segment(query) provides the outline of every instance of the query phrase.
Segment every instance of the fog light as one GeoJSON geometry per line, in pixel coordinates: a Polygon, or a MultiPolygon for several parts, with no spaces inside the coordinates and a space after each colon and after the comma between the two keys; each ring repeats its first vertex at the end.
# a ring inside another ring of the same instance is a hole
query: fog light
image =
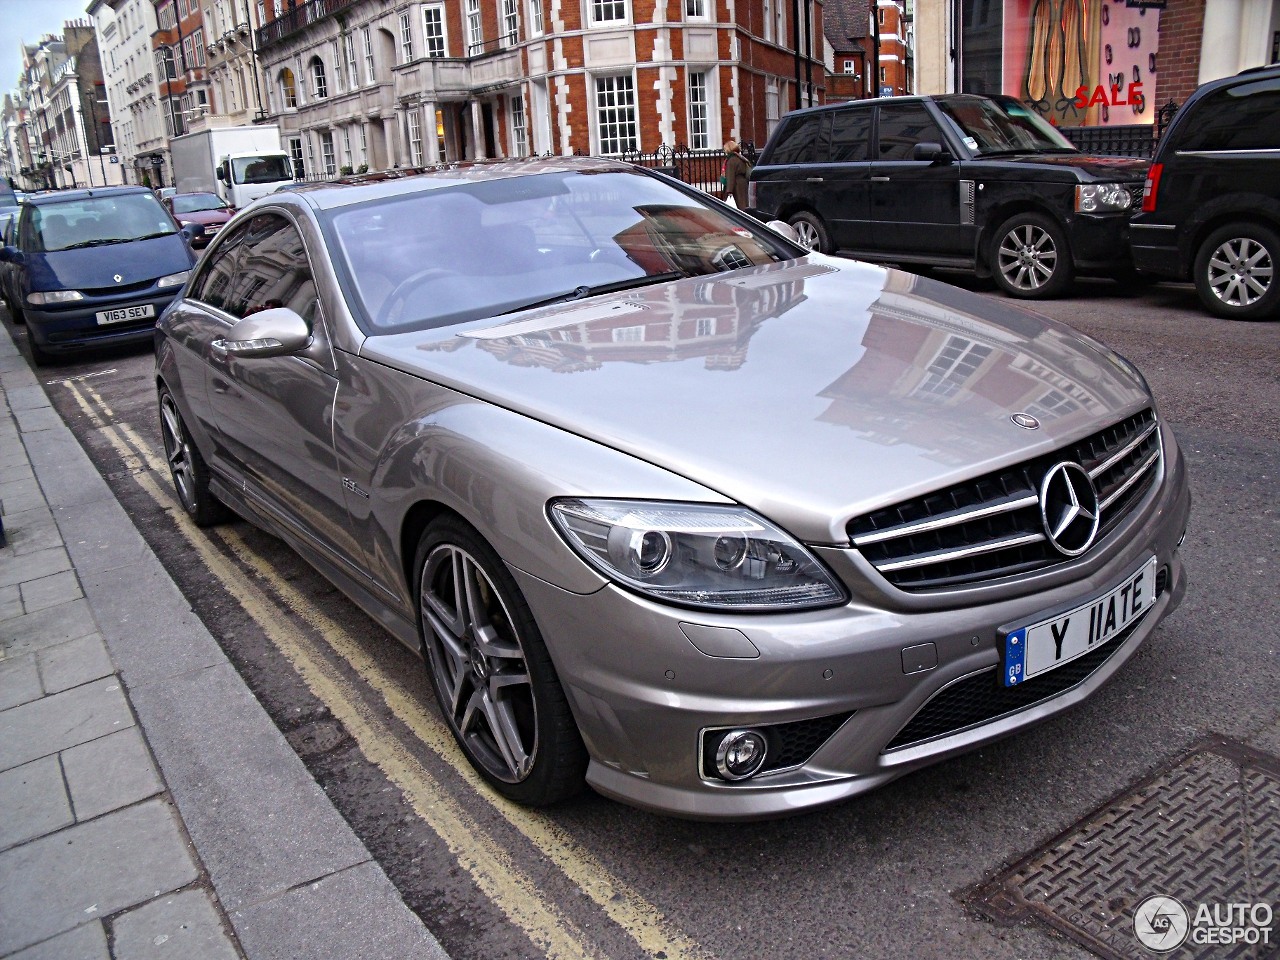
{"type": "Polygon", "coordinates": [[[725,734],[721,740],[716,752],[716,768],[721,777],[727,780],[740,780],[754,776],[764,764],[767,751],[767,744],[764,735],[754,730],[734,730],[725,734]]]}

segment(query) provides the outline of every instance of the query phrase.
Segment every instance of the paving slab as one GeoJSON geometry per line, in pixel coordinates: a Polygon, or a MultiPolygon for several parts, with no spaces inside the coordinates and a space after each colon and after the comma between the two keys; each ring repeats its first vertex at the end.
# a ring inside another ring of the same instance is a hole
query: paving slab
{"type": "Polygon", "coordinates": [[[50,412],[63,429],[24,435],[24,442],[47,502],[54,508],[65,505],[98,501],[118,506],[117,502],[100,474],[72,434],[65,426],[54,411],[50,412]]]}
{"type": "Polygon", "coordinates": [[[65,549],[61,545],[21,556],[0,554],[0,586],[19,584],[72,569],[71,561],[65,549]]]}
{"type": "Polygon", "coordinates": [[[0,852],[0,955],[32,945],[99,916],[107,916],[193,882],[198,875],[171,811],[162,800],[153,800],[0,852]]]}
{"type": "Polygon", "coordinates": [[[0,621],[24,615],[25,611],[23,606],[20,585],[11,585],[0,588],[0,621]]]}
{"type": "Polygon", "coordinates": [[[139,563],[152,558],[152,551],[118,503],[91,502],[60,505],[54,511],[53,515],[77,571],[83,574],[139,563]]]}
{"type": "Polygon", "coordinates": [[[231,918],[246,953],[255,960],[331,960],[336,957],[361,957],[382,960],[448,960],[441,946],[402,902],[382,870],[374,863],[367,863],[289,891],[284,895],[232,913],[231,918]]]}
{"type": "Polygon", "coordinates": [[[130,728],[67,750],[61,754],[62,765],[76,819],[84,821],[138,802],[162,792],[164,788],[140,731],[136,728],[130,728]]]}
{"type": "Polygon", "coordinates": [[[226,910],[233,910],[369,859],[369,853],[318,786],[228,662],[159,683],[130,687],[130,696],[185,823],[226,910]]]}
{"type": "Polygon", "coordinates": [[[83,599],[0,621],[0,656],[14,657],[33,652],[67,641],[95,633],[98,628],[87,600],[83,599]]]}
{"type": "Polygon", "coordinates": [[[115,670],[101,635],[96,633],[41,649],[36,655],[42,686],[46,694],[54,694],[113,674],[115,670]]]}
{"type": "Polygon", "coordinates": [[[23,556],[50,548],[62,546],[62,538],[52,513],[46,504],[42,502],[33,508],[17,512],[5,512],[4,522],[8,544],[6,549],[16,556],[23,556]]]}
{"type": "Polygon", "coordinates": [[[77,577],[73,570],[67,570],[37,579],[24,581],[20,586],[20,591],[25,612],[35,612],[73,601],[83,596],[77,577]]]}
{"type": "Polygon", "coordinates": [[[18,706],[0,713],[0,770],[8,769],[133,726],[134,720],[116,677],[110,677],[18,706]]]}
{"type": "Polygon", "coordinates": [[[101,923],[97,921],[92,921],[10,956],[5,960],[111,960],[105,932],[101,923]]]}
{"type": "Polygon", "coordinates": [[[0,660],[0,712],[41,697],[43,693],[40,682],[37,664],[34,655],[28,655],[0,660]]]}
{"type": "Polygon", "coordinates": [[[55,410],[49,406],[12,411],[12,415],[17,422],[21,432],[25,434],[65,427],[65,425],[55,410]]]}
{"type": "Polygon", "coordinates": [[[9,410],[13,411],[46,408],[51,406],[50,402],[42,387],[38,384],[33,383],[23,386],[12,387],[5,390],[5,396],[9,410]]]}
{"type": "Polygon", "coordinates": [[[75,821],[67,797],[58,756],[49,756],[0,773],[0,840],[0,851],[70,825],[75,821]]]}
{"type": "Polygon", "coordinates": [[[81,574],[82,586],[95,612],[113,661],[132,690],[137,688],[227,662],[224,653],[192,610],[165,570],[152,555],[135,564],[81,574]],[[140,595],[148,598],[146,605],[136,602],[140,595]]]}
{"type": "Polygon", "coordinates": [[[38,483],[33,479],[23,479],[0,483],[0,504],[3,508],[2,512],[6,515],[31,509],[44,501],[44,496],[38,483]]]}
{"type": "Polygon", "coordinates": [[[223,926],[222,921],[204,890],[193,889],[158,899],[117,917],[113,924],[113,960],[236,960],[240,956],[223,926]]]}

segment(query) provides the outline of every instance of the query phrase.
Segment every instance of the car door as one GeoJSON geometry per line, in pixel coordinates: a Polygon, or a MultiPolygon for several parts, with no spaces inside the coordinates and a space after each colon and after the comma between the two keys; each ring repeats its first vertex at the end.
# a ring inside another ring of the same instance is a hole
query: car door
{"type": "Polygon", "coordinates": [[[828,220],[835,245],[840,249],[855,250],[868,248],[871,230],[870,217],[870,150],[873,110],[869,105],[851,105],[831,112],[826,161],[815,173],[814,196],[818,209],[828,220]]]}
{"type": "Polygon", "coordinates": [[[288,306],[309,323],[314,341],[305,351],[282,357],[236,356],[209,344],[207,390],[218,439],[219,457],[233,465],[243,477],[245,497],[263,512],[333,558],[354,562],[362,552],[353,538],[333,442],[333,408],[338,382],[331,343],[303,237],[291,219],[282,212],[262,212],[247,222],[238,246],[235,273],[224,297],[221,337],[227,337],[234,321],[265,309],[288,306]]]}
{"type": "Polygon", "coordinates": [[[872,239],[878,252],[931,256],[963,256],[972,254],[972,227],[962,222],[960,164],[955,160],[919,160],[911,158],[917,143],[936,143],[947,147],[947,138],[923,101],[880,104],[877,117],[878,152],[873,155],[869,187],[872,239]]]}

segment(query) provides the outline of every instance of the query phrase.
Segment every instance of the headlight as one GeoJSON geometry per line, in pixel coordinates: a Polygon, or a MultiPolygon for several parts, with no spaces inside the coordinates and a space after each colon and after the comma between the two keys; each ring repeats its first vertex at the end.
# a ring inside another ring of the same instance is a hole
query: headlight
{"type": "Polygon", "coordinates": [[[189,271],[182,272],[168,275],[159,279],[157,286],[163,288],[167,287],[178,286],[184,283],[189,275],[189,271]]]}
{"type": "Polygon", "coordinates": [[[27,293],[27,303],[37,305],[42,305],[73,302],[83,300],[83,294],[74,290],[62,290],[64,291],[33,292],[27,293]]]}
{"type": "Polygon", "coordinates": [[[1133,201],[1126,185],[1114,183],[1077,184],[1075,196],[1075,211],[1080,212],[1102,212],[1127,210],[1133,201]]]}
{"type": "Polygon", "coordinates": [[[574,551],[606,577],[657,600],[696,607],[759,611],[801,609],[838,604],[847,598],[844,590],[829,572],[792,537],[744,507],[625,500],[569,499],[551,502],[549,510],[554,523],[574,551]]]}

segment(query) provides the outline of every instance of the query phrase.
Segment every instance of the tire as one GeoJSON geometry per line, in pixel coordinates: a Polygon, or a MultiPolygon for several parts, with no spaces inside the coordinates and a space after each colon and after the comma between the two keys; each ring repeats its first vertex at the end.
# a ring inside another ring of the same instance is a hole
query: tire
{"type": "Polygon", "coordinates": [[[1197,292],[1206,310],[1219,317],[1238,320],[1253,320],[1271,318],[1280,310],[1280,279],[1275,274],[1280,265],[1280,238],[1273,230],[1257,224],[1237,223],[1218,228],[1202,243],[1195,258],[1194,279],[1197,292]]]}
{"type": "Polygon", "coordinates": [[[788,221],[798,234],[801,245],[811,250],[826,254],[833,253],[833,248],[828,230],[820,217],[807,211],[801,211],[792,215],[788,221]]]}
{"type": "Polygon", "coordinates": [[[492,787],[508,799],[531,806],[550,805],[582,790],[588,757],[539,629],[505,564],[475,530],[452,514],[434,521],[423,534],[415,556],[418,619],[425,666],[447,725],[471,764],[492,787]]]}
{"type": "Polygon", "coordinates": [[[54,363],[57,359],[55,355],[47,351],[38,344],[33,336],[29,334],[27,340],[33,363],[36,367],[48,366],[54,363]]]}
{"type": "Polygon", "coordinates": [[[1067,292],[1074,278],[1074,268],[1069,247],[1064,233],[1056,221],[1042,214],[1027,212],[1015,215],[1004,222],[994,233],[989,254],[989,264],[996,283],[1007,295],[1025,299],[1047,299],[1060,296],[1067,292]]]}
{"type": "Polygon", "coordinates": [[[198,527],[211,527],[230,518],[230,510],[216,498],[210,489],[208,468],[202,456],[192,440],[170,391],[161,387],[159,398],[162,438],[174,485],[180,504],[198,527]]]}

